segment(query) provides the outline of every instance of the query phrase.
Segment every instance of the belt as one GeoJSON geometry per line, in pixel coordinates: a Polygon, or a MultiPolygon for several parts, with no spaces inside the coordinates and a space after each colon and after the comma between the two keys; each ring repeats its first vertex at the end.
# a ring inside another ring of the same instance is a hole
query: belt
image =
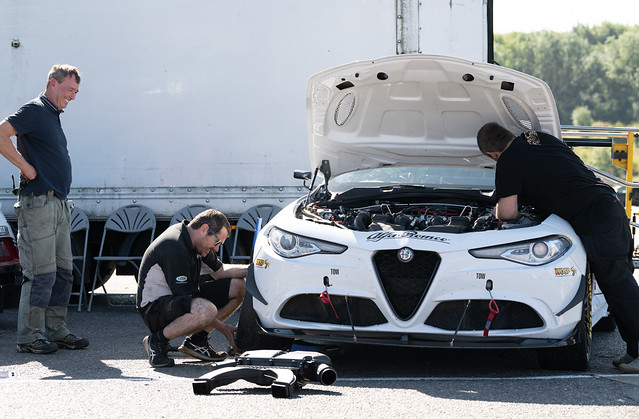
{"type": "MultiPolygon", "coordinates": [[[[58,196],[54,190],[50,190],[46,191],[38,192],[33,192],[31,193],[35,196],[39,196],[46,195],[51,197],[55,197],[63,201],[65,201],[68,199],[66,198],[62,198],[58,196]]],[[[29,196],[27,195],[20,195],[23,196],[29,196]]]]}

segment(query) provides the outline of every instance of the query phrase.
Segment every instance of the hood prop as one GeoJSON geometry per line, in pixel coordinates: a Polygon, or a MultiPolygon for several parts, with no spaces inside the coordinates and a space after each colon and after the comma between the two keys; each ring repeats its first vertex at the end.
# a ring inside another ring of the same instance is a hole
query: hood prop
{"type": "Polygon", "coordinates": [[[322,160],[321,165],[317,168],[315,170],[311,179],[311,172],[302,171],[298,170],[294,171],[294,178],[304,180],[304,187],[308,189],[309,191],[307,195],[305,205],[308,205],[310,201],[310,195],[313,190],[315,182],[317,178],[318,171],[322,173],[324,178],[324,182],[323,187],[325,196],[329,196],[328,189],[328,182],[331,176],[330,164],[328,160],[322,160]],[[307,180],[312,180],[309,186],[305,185],[307,180]]]}
{"type": "MultiPolygon", "coordinates": [[[[331,172],[329,160],[322,160],[322,162],[318,169],[316,169],[316,175],[318,170],[323,174],[324,180],[324,184],[319,188],[323,189],[323,199],[327,200],[330,199],[330,194],[328,188],[328,182],[331,176],[331,172]]],[[[321,194],[318,194],[318,198],[319,196],[321,194]]]]}

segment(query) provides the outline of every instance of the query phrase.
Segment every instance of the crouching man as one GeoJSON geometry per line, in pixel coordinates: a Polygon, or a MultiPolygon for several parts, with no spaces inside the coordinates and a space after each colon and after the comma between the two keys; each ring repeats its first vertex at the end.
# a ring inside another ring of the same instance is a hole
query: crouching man
{"type": "Polygon", "coordinates": [[[142,341],[152,367],[171,367],[175,361],[167,356],[169,340],[181,336],[188,335],[179,349],[182,353],[206,361],[219,361],[226,358],[226,352],[216,352],[208,343],[208,334],[214,330],[221,332],[230,343],[232,349],[236,349],[234,334],[236,327],[224,323],[225,319],[233,313],[242,302],[248,266],[223,264],[215,254],[230,234],[230,225],[225,215],[212,208],[199,214],[190,222],[185,221],[171,226],[153,241],[145,252],[140,266],[136,304],[139,312],[151,333],[142,341]],[[207,284],[200,289],[202,262],[210,268],[211,274],[203,277],[220,283],[213,286],[207,284]],[[213,300],[224,306],[218,308],[213,300]]]}

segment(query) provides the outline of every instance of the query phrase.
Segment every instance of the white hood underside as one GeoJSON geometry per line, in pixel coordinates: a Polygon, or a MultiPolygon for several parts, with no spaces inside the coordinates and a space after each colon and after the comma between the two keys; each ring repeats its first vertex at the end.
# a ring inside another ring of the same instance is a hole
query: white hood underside
{"type": "Polygon", "coordinates": [[[528,129],[540,130],[561,138],[560,125],[555,102],[549,86],[541,80],[517,71],[491,64],[477,63],[450,57],[426,55],[401,55],[368,62],[357,62],[322,72],[310,78],[307,87],[307,123],[311,165],[317,169],[323,160],[329,160],[332,176],[355,170],[393,165],[493,166],[494,162],[481,154],[476,143],[476,133],[486,122],[498,122],[517,135],[528,129]]]}

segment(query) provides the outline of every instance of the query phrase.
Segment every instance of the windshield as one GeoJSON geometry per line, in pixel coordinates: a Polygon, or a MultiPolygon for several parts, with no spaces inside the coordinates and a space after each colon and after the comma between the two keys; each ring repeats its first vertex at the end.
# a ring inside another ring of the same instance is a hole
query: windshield
{"type": "Polygon", "coordinates": [[[388,167],[360,170],[342,174],[330,179],[328,187],[331,192],[336,193],[343,192],[354,188],[377,187],[389,185],[410,185],[430,187],[455,188],[490,190],[494,189],[494,171],[490,169],[447,167],[403,166],[388,167]]]}

